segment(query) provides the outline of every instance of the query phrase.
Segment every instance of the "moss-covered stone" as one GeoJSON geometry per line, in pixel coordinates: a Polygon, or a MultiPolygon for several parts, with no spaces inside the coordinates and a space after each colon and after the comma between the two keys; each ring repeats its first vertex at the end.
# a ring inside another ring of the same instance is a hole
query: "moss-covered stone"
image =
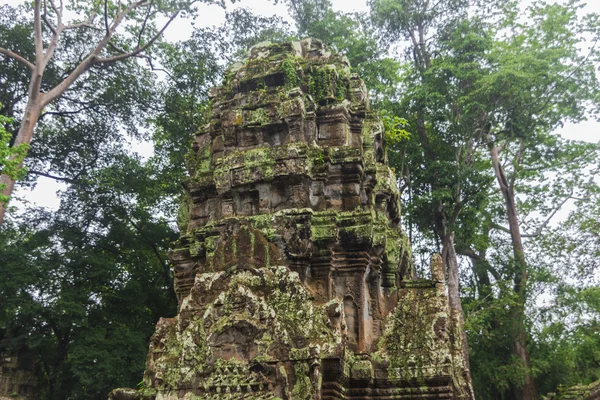
{"type": "Polygon", "coordinates": [[[211,121],[199,130],[186,162],[191,177],[184,183],[188,193],[178,221],[182,234],[170,253],[179,303],[178,316],[160,321],[152,339],[145,380],[146,395],[158,399],[256,399],[373,398],[405,398],[416,390],[424,397],[466,398],[461,377],[465,367],[458,355],[456,324],[440,280],[415,280],[408,238],[399,227],[400,211],[395,176],[387,164],[382,124],[377,113],[369,111],[367,90],[358,76],[350,73],[348,60],[327,50],[319,40],[308,39],[284,44],[262,43],[251,49],[249,59],[228,69],[221,87],[211,92],[211,121]]]}

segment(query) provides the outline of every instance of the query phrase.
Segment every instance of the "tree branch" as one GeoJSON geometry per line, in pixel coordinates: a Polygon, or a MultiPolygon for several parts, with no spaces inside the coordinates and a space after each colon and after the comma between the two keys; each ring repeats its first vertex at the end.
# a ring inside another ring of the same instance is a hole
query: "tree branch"
{"type": "Polygon", "coordinates": [[[141,41],[142,35],[144,31],[151,12],[152,7],[154,0],[151,0],[148,6],[148,9],[142,25],[138,34],[137,47],[139,48],[141,41]]]}
{"type": "Polygon", "coordinates": [[[535,237],[540,235],[542,231],[556,214],[564,205],[568,200],[572,199],[573,192],[572,192],[567,196],[563,199],[563,200],[550,214],[546,219],[536,230],[533,234],[523,235],[521,236],[526,237],[535,237]]]}
{"type": "Polygon", "coordinates": [[[458,254],[471,258],[472,260],[476,260],[482,262],[485,267],[492,275],[497,281],[501,281],[502,277],[498,271],[492,267],[485,257],[483,257],[470,248],[457,248],[456,250],[458,254]]]}
{"type": "MultiPolygon", "coordinates": [[[[93,23],[99,8],[100,8],[100,4],[98,3],[97,7],[92,10],[90,14],[88,19],[83,22],[69,25],[64,27],[65,31],[67,29],[75,29],[83,27],[86,27],[95,30],[100,31],[102,30],[98,27],[94,26],[93,23]]],[[[61,1],[61,8],[62,6],[62,0],[61,1]]]]}
{"type": "Polygon", "coordinates": [[[510,230],[507,228],[503,226],[493,222],[491,222],[490,225],[491,228],[499,230],[505,233],[510,233],[510,230]]]}
{"type": "MultiPolygon", "coordinates": [[[[538,226],[534,232],[529,234],[524,234],[526,233],[521,234],[521,238],[533,238],[538,237],[556,214],[564,205],[568,200],[577,198],[573,197],[573,192],[569,196],[565,197],[561,203],[553,210],[540,226],[538,226]]],[[[492,222],[491,227],[506,233],[511,233],[509,229],[505,227],[498,224],[492,222]]]]}
{"type": "Polygon", "coordinates": [[[64,27],[63,29],[66,30],[72,29],[87,28],[98,31],[101,31],[102,29],[97,27],[93,25],[89,22],[81,22],[83,23],[72,24],[64,27]]]}
{"type": "Polygon", "coordinates": [[[108,42],[107,45],[107,47],[109,47],[113,49],[115,51],[121,54],[127,54],[127,51],[126,51],[121,48],[120,48],[117,46],[112,42],[108,42]]]}
{"type": "Polygon", "coordinates": [[[168,71],[166,69],[160,68],[155,67],[153,64],[152,58],[148,56],[144,56],[148,64],[152,71],[159,71],[165,73],[169,78],[174,79],[176,78],[168,71]]]}
{"type": "Polygon", "coordinates": [[[34,36],[36,56],[36,63],[41,62],[43,55],[43,45],[42,36],[41,19],[40,12],[41,4],[41,0],[35,0],[34,7],[34,36]]]}
{"type": "MultiPolygon", "coordinates": [[[[87,57],[66,77],[63,81],[48,92],[44,97],[42,104],[42,108],[46,106],[55,99],[66,91],[73,83],[77,79],[90,68],[97,59],[98,56],[110,40],[114,32],[127,14],[137,7],[144,3],[143,0],[130,5],[123,12],[118,14],[113,22],[108,29],[108,30],[104,37],[87,57]]],[[[105,22],[107,25],[107,9],[106,0],[105,1],[105,22]]]]}
{"type": "Polygon", "coordinates": [[[136,56],[144,51],[156,41],[164,32],[173,20],[176,18],[180,11],[178,10],[172,14],[172,15],[159,32],[150,39],[147,43],[140,47],[138,46],[135,50],[122,54],[110,57],[100,58],[95,59],[94,63],[109,63],[119,61],[128,58],[136,56]]]}
{"type": "Polygon", "coordinates": [[[511,191],[514,191],[514,187],[516,179],[518,168],[519,170],[520,166],[523,156],[525,148],[525,142],[522,138],[520,141],[519,149],[517,152],[513,168],[513,173],[510,179],[510,181],[509,186],[511,191]]]}
{"type": "Polygon", "coordinates": [[[0,54],[3,54],[8,57],[11,58],[16,61],[21,63],[26,66],[29,70],[33,71],[35,67],[34,65],[23,57],[18,54],[11,51],[7,49],[3,48],[0,47],[0,54]]]}
{"type": "Polygon", "coordinates": [[[47,15],[45,11],[43,15],[42,13],[42,19],[47,27],[50,29],[54,36],[55,35],[57,34],[56,28],[51,24],[52,23],[48,20],[47,15]]]}
{"type": "Polygon", "coordinates": [[[79,182],[70,178],[55,176],[44,172],[38,171],[30,170],[29,169],[28,174],[32,174],[56,180],[57,181],[61,181],[73,184],[79,183],[79,182]]]}
{"type": "Polygon", "coordinates": [[[109,32],[108,17],[108,6],[107,4],[108,0],[104,0],[104,22],[106,34],[108,37],[110,30],[109,32]]]}
{"type": "Polygon", "coordinates": [[[61,10],[58,9],[54,2],[54,0],[49,0],[51,6],[54,11],[57,15],[57,18],[60,18],[62,14],[62,0],[61,1],[61,10]]]}
{"type": "Polygon", "coordinates": [[[42,108],[46,106],[55,99],[66,91],[75,81],[80,76],[89,69],[92,64],[94,53],[92,53],[77,66],[63,81],[48,92],[46,94],[43,99],[42,104],[42,108]]]}
{"type": "Polygon", "coordinates": [[[41,119],[47,115],[63,116],[74,115],[75,115],[87,110],[94,109],[95,105],[91,103],[91,105],[87,107],[83,107],[77,110],[69,111],[48,111],[44,112],[40,115],[40,119],[41,119]]]}
{"type": "Polygon", "coordinates": [[[42,69],[45,69],[46,65],[49,63],[53,56],[53,54],[57,46],[61,32],[62,32],[63,26],[62,22],[59,16],[56,29],[53,32],[52,38],[50,43],[44,55],[43,63],[42,65],[42,69]]]}

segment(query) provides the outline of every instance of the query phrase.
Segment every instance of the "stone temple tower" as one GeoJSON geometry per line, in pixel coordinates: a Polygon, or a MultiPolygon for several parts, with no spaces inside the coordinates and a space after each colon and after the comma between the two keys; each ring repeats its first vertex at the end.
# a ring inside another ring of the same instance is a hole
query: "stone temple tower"
{"type": "Polygon", "coordinates": [[[472,398],[456,315],[449,307],[440,257],[432,257],[432,279],[416,279],[412,263],[410,243],[399,226],[399,201],[395,175],[387,165],[383,126],[376,113],[369,109],[367,90],[361,78],[352,73],[347,58],[327,51],[320,41],[309,39],[285,44],[261,44],[251,48],[248,60],[229,69],[222,86],[212,92],[212,118],[197,134],[188,159],[187,199],[180,211],[181,234],[170,255],[175,273],[175,287],[179,300],[178,316],[160,321],[151,342],[142,390],[114,390],[112,399],[453,399],[472,398]]]}

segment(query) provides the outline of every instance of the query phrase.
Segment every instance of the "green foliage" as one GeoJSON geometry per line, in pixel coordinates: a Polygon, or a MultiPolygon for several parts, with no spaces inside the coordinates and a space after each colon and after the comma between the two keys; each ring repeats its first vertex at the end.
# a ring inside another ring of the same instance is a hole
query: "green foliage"
{"type": "Polygon", "coordinates": [[[471,369],[473,376],[473,385],[478,398],[491,399],[500,393],[506,393],[515,385],[522,385],[524,371],[520,360],[512,352],[512,341],[514,326],[511,322],[511,308],[518,306],[518,299],[510,289],[511,281],[500,281],[489,287],[488,297],[475,296],[475,288],[468,290],[463,299],[464,310],[467,316],[465,323],[465,328],[469,345],[471,369]],[[496,292],[496,297],[491,293],[496,292]]]}
{"type": "MultiPolygon", "coordinates": [[[[576,206],[562,224],[550,228],[548,233],[535,241],[537,253],[547,255],[538,259],[535,280],[540,296],[548,297],[549,292],[554,295],[537,312],[537,320],[541,322],[534,330],[536,340],[533,344],[532,354],[538,373],[536,380],[539,386],[545,391],[554,391],[558,385],[588,384],[600,378],[600,360],[598,331],[600,327],[600,285],[597,274],[597,259],[600,255],[600,235],[597,219],[600,215],[599,186],[593,179],[588,181],[584,191],[578,194],[581,198],[576,201],[576,206]]],[[[593,176],[597,172],[593,168],[589,173],[593,176]]]]}
{"type": "MultiPolygon", "coordinates": [[[[462,271],[463,302],[467,316],[472,372],[478,398],[512,397],[521,385],[526,371],[520,360],[512,356],[518,329],[530,331],[531,372],[536,378],[541,393],[553,392],[559,384],[598,375],[592,351],[587,362],[566,356],[564,366],[559,363],[560,355],[547,352],[552,342],[576,353],[580,343],[595,343],[576,335],[589,331],[584,321],[573,321],[567,329],[573,331],[557,339],[551,322],[534,313],[515,319],[515,312],[526,305],[529,310],[539,310],[534,303],[537,296],[555,297],[556,290],[567,283],[565,268],[558,269],[557,259],[565,259],[564,266],[580,266],[589,281],[593,275],[594,235],[582,224],[571,222],[572,230],[559,229],[549,232],[548,222],[570,198],[586,198],[599,185],[595,177],[598,153],[598,145],[562,141],[552,130],[568,121],[580,121],[598,105],[600,85],[594,68],[599,53],[593,46],[587,54],[580,52],[586,37],[597,37],[599,26],[597,16],[579,17],[577,0],[564,5],[536,3],[529,9],[528,19],[516,21],[519,10],[515,2],[492,2],[483,7],[470,7],[462,0],[441,1],[435,11],[426,0],[379,0],[371,2],[372,16],[389,44],[404,39],[411,43],[402,75],[404,94],[400,101],[388,100],[384,107],[394,114],[406,116],[410,138],[391,146],[390,161],[401,174],[407,191],[403,210],[416,253],[438,251],[446,231],[455,231],[456,251],[468,260],[471,268],[462,271]],[[510,282],[516,282],[522,272],[509,254],[513,253],[511,238],[503,227],[507,225],[505,203],[494,188],[494,176],[489,159],[489,146],[501,148],[501,162],[517,199],[521,233],[536,238],[525,243],[530,281],[523,299],[515,298],[510,282]],[[577,372],[576,362],[582,363],[590,373],[584,377],[577,372]],[[577,235],[590,238],[576,242],[577,235]]],[[[582,204],[578,216],[589,212],[589,207],[582,204]]]]}
{"type": "Polygon", "coordinates": [[[346,96],[348,92],[348,87],[349,83],[346,77],[341,73],[335,69],[328,66],[316,67],[312,66],[308,72],[308,81],[307,85],[309,94],[311,94],[316,102],[325,103],[334,99],[341,102],[346,96]]]}
{"type": "MultiPolygon", "coordinates": [[[[149,112],[160,108],[156,100],[164,97],[152,74],[135,60],[94,68],[86,81],[76,81],[68,94],[45,108],[26,162],[28,169],[27,183],[34,183],[37,177],[56,179],[66,184],[62,191],[60,209],[51,212],[23,206],[24,214],[6,220],[0,231],[0,276],[0,335],[14,352],[27,347],[33,355],[40,387],[39,399],[105,399],[109,391],[119,386],[133,386],[139,380],[144,368],[149,338],[159,317],[173,315],[176,305],[171,274],[166,256],[169,243],[177,234],[168,221],[173,201],[166,195],[180,191],[171,189],[181,178],[151,162],[143,160],[129,150],[147,136],[149,112]]],[[[84,55],[95,33],[66,30],[56,58],[51,61],[44,76],[48,86],[61,80],[59,68],[84,55]]],[[[30,52],[31,24],[23,10],[13,8],[0,15],[0,39],[11,37],[12,48],[30,52]]],[[[0,89],[0,97],[6,102],[3,111],[18,123],[22,116],[26,88],[20,75],[2,67],[0,71],[4,83],[0,89]]],[[[7,130],[14,132],[15,125],[9,125],[7,130]]],[[[163,143],[163,148],[176,145],[163,143]]]]}
{"type": "MultiPolygon", "coordinates": [[[[1,309],[0,316],[0,329],[16,349],[26,345],[36,356],[41,391],[40,398],[57,399],[103,399],[115,385],[129,386],[137,382],[143,370],[148,341],[158,317],[172,314],[174,305],[167,289],[170,282],[164,280],[164,265],[158,264],[152,248],[141,235],[151,235],[151,231],[144,226],[142,232],[137,232],[123,223],[106,226],[106,235],[92,235],[84,229],[90,221],[77,222],[54,218],[50,213],[29,211],[31,220],[17,228],[6,224],[0,233],[3,265],[0,276],[4,281],[0,288],[1,309]],[[126,234],[130,240],[123,241],[126,234]]],[[[156,230],[153,235],[160,237],[166,232],[156,230]]]]}
{"type": "MultiPolygon", "coordinates": [[[[10,124],[13,119],[0,115],[0,174],[6,175],[15,180],[22,179],[27,171],[20,166],[29,149],[29,145],[25,144],[22,144],[18,146],[10,146],[12,135],[4,129],[5,124],[10,124]]],[[[0,203],[8,204],[9,197],[0,194],[0,203]]],[[[0,184],[0,192],[4,189],[6,185],[0,184]]],[[[2,104],[0,102],[0,109],[2,108],[2,104]]]]}
{"type": "Polygon", "coordinates": [[[388,144],[397,144],[404,140],[410,139],[410,133],[404,128],[408,128],[408,122],[405,118],[401,118],[395,115],[388,115],[390,114],[383,109],[380,114],[384,125],[385,138],[388,144]]]}
{"type": "Polygon", "coordinates": [[[283,61],[281,65],[281,69],[285,76],[285,85],[287,89],[295,88],[300,82],[300,78],[297,71],[299,67],[299,65],[297,61],[294,57],[290,55],[283,61]]]}
{"type": "MultiPolygon", "coordinates": [[[[0,114],[14,119],[22,110],[26,97],[30,75],[30,71],[17,62],[7,58],[0,56],[0,80],[5,87],[5,90],[0,90],[0,114]]],[[[35,52],[33,41],[33,29],[32,22],[25,17],[19,8],[13,7],[3,4],[0,8],[0,43],[10,43],[10,48],[30,60],[34,58],[35,52]]],[[[14,121],[5,128],[10,132],[16,132],[18,121],[14,121]]],[[[53,77],[55,69],[52,64],[48,71],[48,75],[53,77]]]]}
{"type": "Polygon", "coordinates": [[[331,96],[331,89],[334,82],[334,71],[327,68],[316,67],[309,70],[308,87],[308,92],[312,95],[316,102],[320,102],[324,101],[331,96]]]}

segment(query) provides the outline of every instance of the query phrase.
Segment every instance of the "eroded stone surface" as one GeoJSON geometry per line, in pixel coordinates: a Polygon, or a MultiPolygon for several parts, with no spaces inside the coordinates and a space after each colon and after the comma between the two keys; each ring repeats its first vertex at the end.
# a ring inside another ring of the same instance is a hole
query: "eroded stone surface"
{"type": "Polygon", "coordinates": [[[552,393],[546,398],[549,400],[600,400],[600,379],[588,385],[576,385],[571,387],[563,388],[565,387],[559,388],[558,393],[552,393]]]}
{"type": "Polygon", "coordinates": [[[32,354],[26,348],[17,353],[12,353],[6,352],[2,342],[4,340],[0,340],[0,400],[10,399],[13,400],[33,400],[38,398],[37,387],[37,382],[33,372],[34,364],[32,354]]]}
{"type": "Polygon", "coordinates": [[[137,397],[152,399],[349,399],[470,398],[460,347],[460,336],[450,310],[439,262],[433,262],[433,280],[416,280],[407,237],[399,227],[399,202],[395,176],[387,165],[382,122],[369,108],[367,91],[361,79],[351,72],[347,58],[329,52],[319,41],[308,39],[299,42],[280,44],[263,43],[252,48],[247,62],[231,67],[221,87],[213,91],[211,122],[199,130],[188,158],[189,179],[184,183],[189,196],[181,207],[179,225],[182,232],[171,253],[179,305],[178,317],[160,320],[151,343],[143,389],[137,397]]]}

